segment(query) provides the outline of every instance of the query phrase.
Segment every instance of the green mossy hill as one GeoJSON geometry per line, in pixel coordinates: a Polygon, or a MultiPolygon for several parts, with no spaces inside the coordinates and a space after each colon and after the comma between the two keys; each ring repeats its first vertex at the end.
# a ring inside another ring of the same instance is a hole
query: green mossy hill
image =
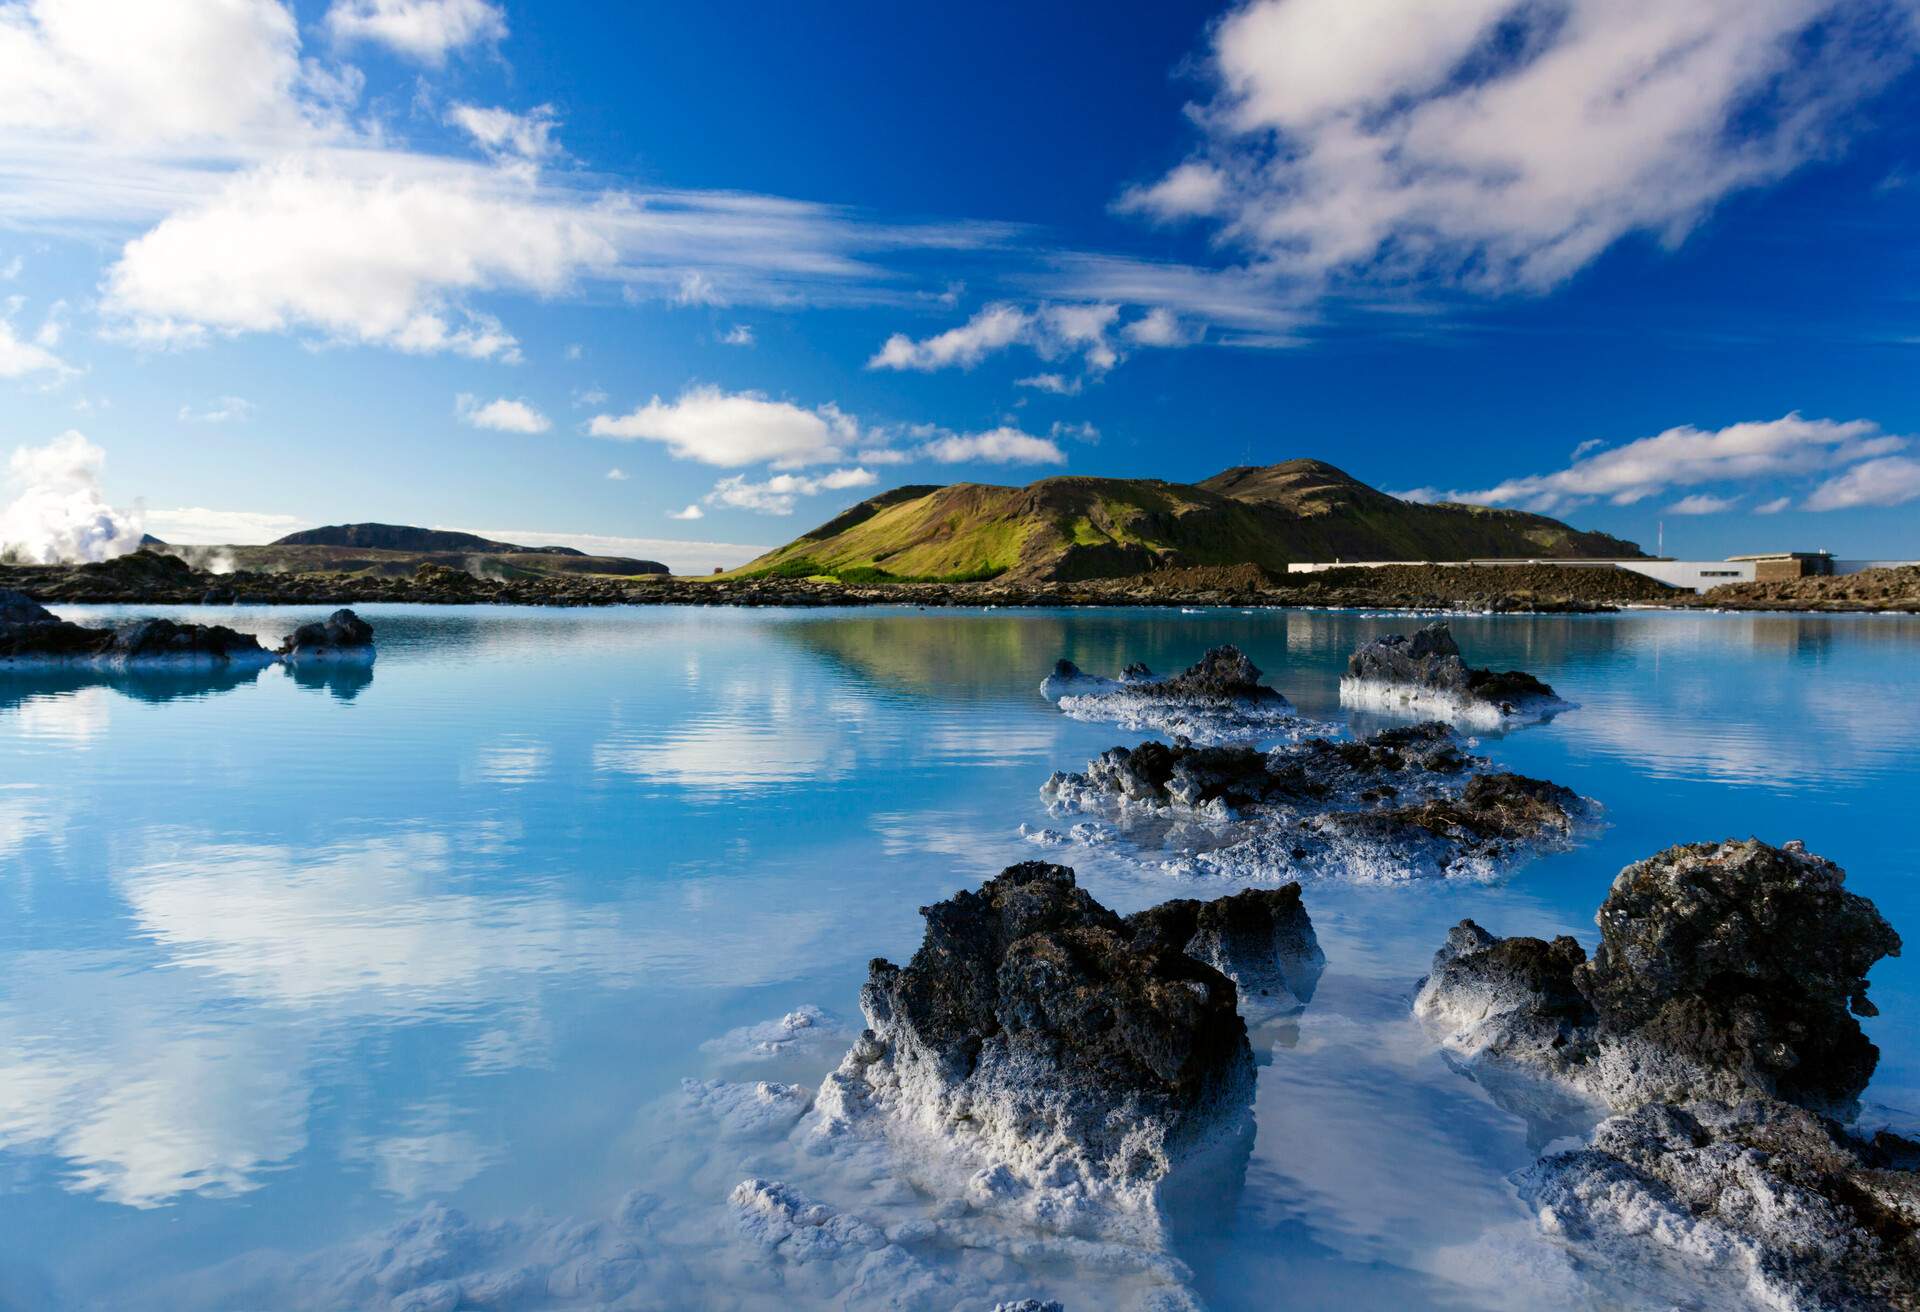
{"type": "Polygon", "coordinates": [[[1473,506],[1405,502],[1377,491],[1320,461],[1296,460],[1273,466],[1234,468],[1194,486],[1154,480],[1055,476],[1019,488],[977,484],[899,488],[862,502],[811,532],[737,570],[735,577],[832,578],[846,582],[1073,581],[1134,576],[1165,568],[1251,565],[1282,573],[1290,561],[1361,560],[1453,560],[1490,557],[1580,558],[1641,555],[1638,546],[1603,534],[1582,532],[1544,516],[1473,506]]]}

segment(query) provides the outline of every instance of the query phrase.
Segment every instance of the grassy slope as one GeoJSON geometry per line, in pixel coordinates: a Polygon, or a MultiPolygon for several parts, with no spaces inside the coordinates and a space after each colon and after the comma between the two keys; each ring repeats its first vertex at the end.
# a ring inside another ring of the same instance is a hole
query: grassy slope
{"type": "Polygon", "coordinates": [[[1379,493],[1318,462],[1301,461],[1259,470],[1233,470],[1201,485],[1077,477],[1052,478],[1019,488],[973,484],[895,490],[853,508],[829,523],[735,572],[737,576],[837,577],[847,581],[1092,578],[1131,575],[1161,563],[1209,565],[1257,564],[1281,572],[1290,560],[1369,559],[1445,560],[1489,556],[1581,556],[1631,554],[1632,546],[1597,534],[1582,534],[1546,517],[1483,507],[1411,504],[1379,493]]]}

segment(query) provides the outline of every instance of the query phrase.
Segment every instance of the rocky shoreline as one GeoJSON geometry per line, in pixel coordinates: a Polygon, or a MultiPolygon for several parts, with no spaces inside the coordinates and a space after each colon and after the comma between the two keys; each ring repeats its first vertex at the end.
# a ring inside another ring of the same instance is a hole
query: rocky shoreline
{"type": "Polygon", "coordinates": [[[1869,571],[1860,575],[1761,585],[1731,585],[1702,596],[1676,591],[1640,574],[1569,566],[1408,566],[1338,569],[1307,575],[1276,576],[1254,567],[1196,567],[1122,578],[1067,582],[845,583],[827,579],[626,577],[594,575],[487,578],[436,564],[424,564],[410,576],[311,573],[205,572],[174,556],[144,551],[105,562],[50,566],[0,565],[0,588],[16,589],[43,603],[340,605],[369,603],[538,605],[543,606],[696,605],[755,607],[901,606],[941,607],[1184,606],[1289,607],[1514,613],[1604,613],[1628,606],[1769,611],[1920,612],[1920,568],[1869,571]]]}
{"type": "Polygon", "coordinates": [[[0,668],[38,670],[76,666],[121,670],[149,670],[160,668],[219,670],[283,662],[291,666],[371,662],[374,654],[372,627],[348,609],[337,610],[325,620],[301,625],[275,649],[263,648],[256,637],[221,625],[184,624],[163,618],[148,618],[109,627],[89,627],[63,620],[22,593],[0,589],[0,668]]]}

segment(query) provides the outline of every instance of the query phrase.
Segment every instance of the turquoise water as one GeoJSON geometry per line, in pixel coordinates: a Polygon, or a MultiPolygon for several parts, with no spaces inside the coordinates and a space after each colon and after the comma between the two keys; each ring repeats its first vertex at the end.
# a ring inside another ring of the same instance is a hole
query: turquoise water
{"type": "MultiPolygon", "coordinates": [[[[724,1197],[742,1177],[798,1167],[765,1142],[735,1142],[685,1111],[682,1079],[818,1081],[845,1048],[845,1033],[748,1061],[723,1036],[810,1004],[857,1026],[856,994],[870,956],[909,956],[919,939],[917,908],[1025,858],[1068,860],[1097,897],[1123,911],[1197,891],[1115,851],[1038,851],[1016,829],[1046,823],[1039,783],[1127,737],[1060,716],[1034,689],[1059,655],[1102,673],[1136,660],[1173,670],[1220,641],[1238,642],[1307,715],[1344,722],[1335,683],[1351,647],[1408,619],[1311,612],[561,611],[367,606],[381,650],[373,668],[298,681],[277,667],[228,681],[0,673],[0,1308],[254,1306],[285,1277],[315,1306],[339,1305],[312,1271],[440,1201],[475,1219],[607,1217],[634,1188],[654,1196],[634,1307],[789,1307],[842,1299],[831,1274],[798,1284],[731,1240],[724,1197]]],[[[1672,843],[1752,834],[1827,854],[1913,943],[1920,934],[1920,848],[1912,802],[1920,776],[1919,621],[1896,617],[1647,615],[1457,618],[1454,632],[1473,661],[1540,673],[1579,709],[1480,746],[1505,767],[1559,781],[1604,804],[1608,827],[1584,847],[1535,860],[1498,885],[1308,888],[1328,971],[1298,1022],[1264,1032],[1254,1154],[1201,1220],[1176,1221],[1173,1249],[1212,1308],[1294,1307],[1607,1305],[1535,1230],[1504,1179],[1542,1146],[1435,1052],[1405,1009],[1448,925],[1470,915],[1500,934],[1572,932],[1592,946],[1592,914],[1618,867],[1672,843]]],[[[1885,1053],[1868,1102],[1920,1113],[1920,951],[1875,971],[1873,1036],[1885,1053]]],[[[1091,1308],[1092,1272],[994,1258],[989,1279],[1091,1308]]],[[[318,611],[188,608],[174,613],[278,636],[318,611]]],[[[522,1306],[587,1306],[594,1298],[552,1289],[522,1306]]],[[[836,1207],[869,1203],[842,1180],[836,1207]]],[[[853,1306],[898,1295],[866,1285],[853,1306]]],[[[64,607],[76,620],[127,612],[64,607]]]]}

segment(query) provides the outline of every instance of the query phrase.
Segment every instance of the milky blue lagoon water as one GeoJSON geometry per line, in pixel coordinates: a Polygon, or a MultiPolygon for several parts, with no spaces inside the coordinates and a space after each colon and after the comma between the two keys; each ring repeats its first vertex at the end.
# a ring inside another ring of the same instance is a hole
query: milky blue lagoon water
{"type": "MultiPolygon", "coordinates": [[[[774,1308],[911,1299],[949,1270],[1000,1296],[1051,1295],[1073,1309],[1150,1304],[1158,1286],[1007,1237],[974,1251],[920,1251],[916,1270],[787,1267],[736,1239],[725,1198],[747,1176],[786,1179],[833,1208],[898,1217],[941,1207],[892,1179],[849,1171],[711,1113],[726,1089],[767,1079],[813,1087],[846,1047],[847,1031],[781,1046],[736,1033],[811,1005],[858,1029],[856,994],[872,955],[904,960],[920,941],[919,908],[1023,858],[1060,858],[1116,910],[1233,890],[1180,882],[1118,850],[1037,850],[1017,828],[1047,823],[1038,785],[1135,734],[1063,718],[1035,689],[1059,655],[1102,673],[1136,660],[1170,671],[1224,640],[1240,644],[1306,714],[1339,722],[1337,672],[1357,642],[1410,626],[1405,617],[1299,612],[564,611],[367,607],[381,650],[374,667],[303,681],[275,668],[209,686],[205,678],[0,674],[0,1308],[339,1306],[345,1272],[400,1222],[427,1215],[427,1266],[454,1276],[481,1258],[528,1265],[501,1305],[774,1308]]],[[[1298,1020],[1259,1029],[1258,1136],[1248,1163],[1175,1221],[1171,1250],[1211,1308],[1614,1307],[1622,1297],[1543,1237],[1505,1179],[1545,1146],[1442,1058],[1407,1012],[1411,992],[1451,923],[1470,915],[1499,934],[1571,932],[1592,947],[1592,914],[1620,866],[1675,842],[1738,836],[1805,840],[1919,943],[1920,621],[1899,618],[1682,615],[1456,618],[1454,631],[1473,662],[1534,670],[1580,706],[1547,724],[1479,742],[1500,765],[1567,784],[1607,808],[1604,832],[1492,885],[1309,886],[1306,899],[1329,964],[1298,1020]]],[[[1876,969],[1870,1034],[1884,1051],[1869,1114],[1920,1111],[1920,949],[1876,969]]],[[[317,610],[169,611],[279,636],[317,610]]],[[[81,621],[128,611],[62,608],[81,621]]]]}

